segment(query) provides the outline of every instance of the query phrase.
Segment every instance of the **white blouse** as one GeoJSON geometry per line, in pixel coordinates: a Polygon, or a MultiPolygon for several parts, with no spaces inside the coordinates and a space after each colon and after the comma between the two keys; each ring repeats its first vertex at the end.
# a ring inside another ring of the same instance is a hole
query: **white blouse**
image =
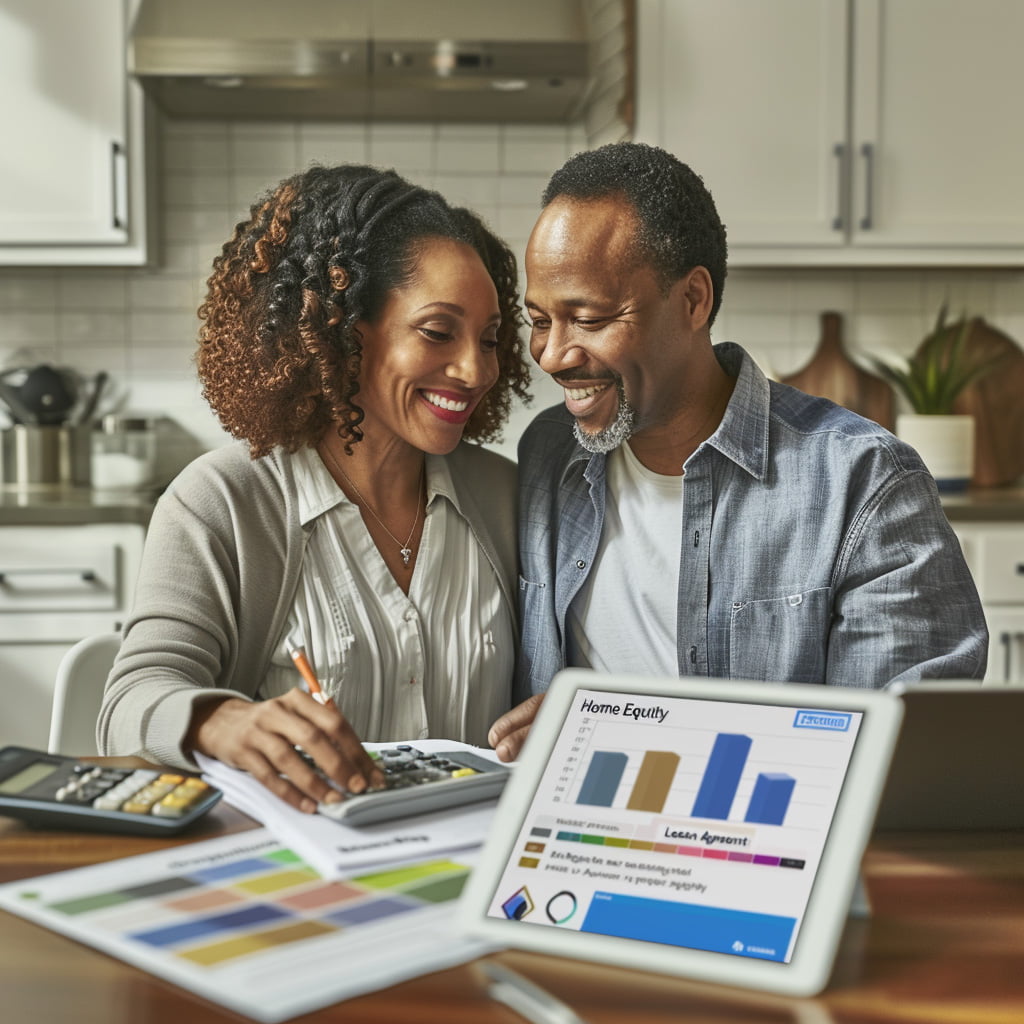
{"type": "Polygon", "coordinates": [[[302,522],[311,531],[292,609],[258,696],[273,697],[303,683],[284,645],[287,639],[303,645],[321,684],[364,741],[395,741],[439,737],[486,745],[486,734],[493,721],[508,708],[516,642],[511,614],[503,602],[498,579],[459,508],[444,457],[426,456],[427,505],[422,536],[408,595],[397,585],[364,525],[359,508],[344,495],[313,448],[292,454],[302,522]]]}

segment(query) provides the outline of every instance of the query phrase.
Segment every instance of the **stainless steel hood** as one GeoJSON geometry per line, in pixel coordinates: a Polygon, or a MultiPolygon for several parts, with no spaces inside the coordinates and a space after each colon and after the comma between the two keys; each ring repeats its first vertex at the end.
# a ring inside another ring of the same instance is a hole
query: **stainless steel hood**
{"type": "Polygon", "coordinates": [[[591,46],[586,36],[583,0],[142,0],[128,43],[128,69],[168,115],[185,117],[484,121],[493,122],[565,122],[580,117],[591,85],[591,46]]]}

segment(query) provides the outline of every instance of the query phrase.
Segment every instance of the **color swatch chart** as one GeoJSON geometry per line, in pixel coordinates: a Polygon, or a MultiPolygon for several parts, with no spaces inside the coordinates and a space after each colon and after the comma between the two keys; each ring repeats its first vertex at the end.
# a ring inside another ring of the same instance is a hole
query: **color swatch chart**
{"type": "Polygon", "coordinates": [[[446,947],[446,929],[472,865],[472,857],[441,858],[340,879],[324,879],[262,830],[0,887],[0,905],[136,964],[259,1020],[274,1021],[407,977],[473,958],[481,953],[477,945],[452,935],[446,947]]]}

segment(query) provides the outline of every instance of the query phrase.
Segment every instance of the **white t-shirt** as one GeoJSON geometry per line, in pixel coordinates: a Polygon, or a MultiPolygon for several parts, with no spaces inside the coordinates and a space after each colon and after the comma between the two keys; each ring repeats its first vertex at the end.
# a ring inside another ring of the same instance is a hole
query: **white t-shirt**
{"type": "Polygon", "coordinates": [[[678,676],[677,627],[679,564],[681,546],[683,477],[656,474],[642,465],[626,442],[608,456],[605,519],[597,552],[589,576],[569,607],[567,626],[568,664],[610,672],[678,676]]]}
{"type": "Polygon", "coordinates": [[[259,695],[267,699],[303,684],[284,644],[288,637],[303,645],[322,686],[365,742],[437,737],[484,744],[490,724],[507,709],[516,639],[496,575],[459,510],[447,466],[443,458],[426,457],[427,511],[408,596],[397,585],[364,525],[359,508],[344,496],[313,449],[304,449],[293,455],[302,522],[312,528],[292,609],[259,695]]]}

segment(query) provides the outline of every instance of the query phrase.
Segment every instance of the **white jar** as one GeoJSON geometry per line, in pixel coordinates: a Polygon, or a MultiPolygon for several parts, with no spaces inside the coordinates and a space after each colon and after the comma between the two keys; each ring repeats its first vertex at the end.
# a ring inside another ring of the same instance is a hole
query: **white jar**
{"type": "Polygon", "coordinates": [[[93,436],[92,459],[92,486],[97,489],[138,490],[147,488],[153,481],[156,458],[156,420],[142,415],[122,414],[108,414],[99,421],[93,436]]]}

